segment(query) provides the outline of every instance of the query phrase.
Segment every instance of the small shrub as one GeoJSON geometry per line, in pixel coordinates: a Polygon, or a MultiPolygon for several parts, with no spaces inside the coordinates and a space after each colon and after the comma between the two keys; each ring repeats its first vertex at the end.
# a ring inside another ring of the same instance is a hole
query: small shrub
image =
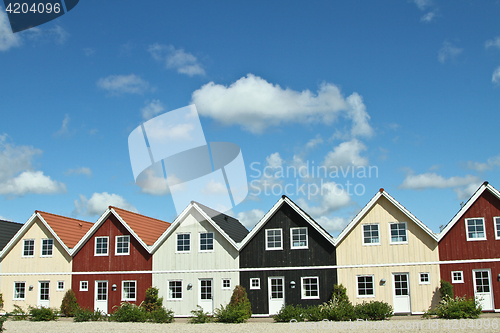
{"type": "Polygon", "coordinates": [[[240,285],[237,285],[234,290],[229,304],[232,306],[239,306],[243,309],[245,310],[245,316],[246,316],[245,320],[246,320],[251,317],[252,313],[251,308],[251,304],[248,298],[245,288],[240,285]]]}
{"type": "Polygon", "coordinates": [[[475,298],[458,297],[453,298],[449,296],[445,296],[438,304],[435,309],[427,311],[423,317],[427,318],[431,316],[437,316],[438,318],[453,319],[473,319],[478,318],[481,313],[481,306],[478,300],[474,299],[475,298]]]}
{"type": "Polygon", "coordinates": [[[69,289],[65,294],[65,295],[62,301],[61,308],[61,314],[65,315],[67,317],[73,317],[79,309],[79,307],[75,294],[72,289],[69,289]]]}
{"type": "Polygon", "coordinates": [[[278,322],[290,322],[290,320],[294,319],[300,322],[304,321],[304,320],[306,316],[306,310],[300,305],[295,306],[290,304],[282,307],[278,313],[272,316],[275,321],[278,322]]]}
{"type": "Polygon", "coordinates": [[[0,293],[0,309],[2,309],[4,304],[3,297],[2,293],[0,293]]]}
{"type": "Polygon", "coordinates": [[[347,295],[347,289],[341,284],[339,285],[334,285],[333,293],[332,295],[332,299],[334,299],[338,301],[339,302],[349,302],[349,299],[347,295]]]}
{"type": "Polygon", "coordinates": [[[449,282],[441,279],[440,283],[440,287],[439,290],[441,295],[441,299],[443,299],[447,296],[451,297],[449,298],[454,298],[453,285],[449,282]]]}
{"type": "Polygon", "coordinates": [[[320,307],[321,306],[310,306],[305,309],[305,318],[309,321],[321,321],[325,319],[327,319],[326,314],[320,307]]]}
{"type": "Polygon", "coordinates": [[[147,319],[146,312],[139,307],[134,304],[126,302],[122,302],[120,306],[115,306],[116,310],[113,314],[110,315],[110,320],[120,322],[145,322],[147,319]]]}
{"type": "Polygon", "coordinates": [[[28,319],[29,314],[18,305],[14,305],[14,310],[8,314],[11,316],[14,321],[19,321],[28,319]]]}
{"type": "Polygon", "coordinates": [[[95,311],[91,311],[90,309],[86,308],[84,309],[78,309],[75,313],[73,319],[73,321],[78,322],[97,321],[101,321],[106,319],[106,317],[102,312],[97,310],[95,311]]]}
{"type": "Polygon", "coordinates": [[[57,319],[58,312],[57,310],[45,307],[41,306],[43,307],[29,307],[29,313],[30,317],[29,320],[32,321],[52,321],[57,319]]]}
{"type": "Polygon", "coordinates": [[[246,321],[249,317],[248,312],[248,308],[242,303],[234,305],[229,304],[225,306],[221,306],[221,308],[214,311],[214,316],[217,322],[228,323],[242,323],[246,321]]]}
{"type": "Polygon", "coordinates": [[[384,320],[390,318],[393,314],[393,310],[392,306],[387,303],[380,301],[371,301],[369,302],[364,302],[355,306],[354,309],[356,319],[371,320],[384,320]]]}
{"type": "Polygon", "coordinates": [[[3,324],[7,319],[7,315],[2,315],[4,316],[0,316],[0,332],[3,332],[4,331],[3,324]]]}
{"type": "Polygon", "coordinates": [[[163,304],[163,297],[158,297],[159,289],[155,287],[151,287],[146,290],[146,294],[145,299],[140,306],[143,307],[145,311],[150,312],[162,308],[163,304]]]}
{"type": "Polygon", "coordinates": [[[149,321],[156,323],[172,323],[174,320],[174,312],[171,310],[166,310],[165,308],[161,307],[157,308],[150,312],[147,312],[147,318],[149,318],[149,321]]]}
{"type": "Polygon", "coordinates": [[[190,323],[196,324],[199,323],[207,323],[212,321],[212,317],[211,317],[208,315],[209,314],[204,312],[202,307],[198,305],[197,308],[197,309],[191,311],[192,316],[193,315],[188,321],[190,323]]]}

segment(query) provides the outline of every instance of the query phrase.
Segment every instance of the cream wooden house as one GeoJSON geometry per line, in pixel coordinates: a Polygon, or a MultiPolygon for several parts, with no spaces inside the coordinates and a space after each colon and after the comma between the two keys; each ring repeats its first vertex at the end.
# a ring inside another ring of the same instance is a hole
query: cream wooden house
{"type": "Polygon", "coordinates": [[[395,313],[404,313],[421,314],[439,302],[439,286],[440,278],[437,236],[426,226],[384,190],[382,188],[347,226],[336,239],[338,283],[345,285],[350,300],[355,304],[373,300],[384,301],[393,306],[395,313]]]}

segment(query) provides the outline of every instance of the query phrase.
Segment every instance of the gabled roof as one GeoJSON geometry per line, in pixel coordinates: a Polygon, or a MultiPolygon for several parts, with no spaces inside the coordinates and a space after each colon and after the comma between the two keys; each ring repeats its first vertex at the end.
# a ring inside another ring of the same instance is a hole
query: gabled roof
{"type": "Polygon", "coordinates": [[[436,234],[418,219],[402,205],[396,200],[381,188],[375,195],[355,217],[343,230],[335,240],[336,247],[349,233],[361,220],[366,214],[377,202],[381,197],[384,197],[403,213],[412,221],[420,227],[424,231],[433,239],[437,241],[438,239],[436,234]]]}
{"type": "Polygon", "coordinates": [[[332,236],[304,211],[290,199],[284,195],[278,201],[264,216],[250,232],[240,244],[240,250],[245,247],[248,243],[258,232],[272,217],[281,207],[282,205],[286,203],[302,217],[306,221],[315,229],[328,240],[331,244],[335,246],[334,240],[332,236]]]}
{"type": "Polygon", "coordinates": [[[19,223],[8,221],[0,220],[0,251],[5,247],[12,238],[19,230],[23,225],[19,223]]]}
{"type": "Polygon", "coordinates": [[[490,191],[493,195],[500,199],[500,192],[497,190],[486,181],[485,181],[461,208],[457,213],[452,219],[439,234],[438,240],[439,242],[460,219],[467,211],[478,199],[483,193],[486,190],[490,191]]]}
{"type": "Polygon", "coordinates": [[[73,250],[72,255],[76,254],[81,248],[101,226],[106,221],[110,215],[114,215],[118,220],[137,241],[150,253],[150,248],[161,235],[170,227],[171,223],[128,211],[117,207],[110,206],[101,216],[96,223],[92,226],[78,243],[73,250]]]}
{"type": "Polygon", "coordinates": [[[182,222],[192,209],[196,210],[199,214],[219,232],[237,251],[238,249],[238,245],[236,239],[240,238],[243,231],[239,226],[229,224],[240,224],[246,231],[246,228],[237,220],[219,212],[193,201],[179,214],[172,224],[155,243],[151,250],[151,253],[155,252],[162,244],[176,229],[182,222]],[[216,220],[223,220],[218,223],[210,216],[214,216],[216,220]],[[229,232],[234,238],[233,238],[227,233],[229,232]],[[223,217],[227,216],[227,220],[223,217]]]}
{"type": "Polygon", "coordinates": [[[71,255],[71,249],[92,226],[93,224],[88,222],[39,211],[36,211],[19,230],[16,234],[0,253],[0,257],[3,258],[11,249],[24,235],[31,227],[37,219],[44,225],[54,238],[64,249],[67,253],[71,255]]]}

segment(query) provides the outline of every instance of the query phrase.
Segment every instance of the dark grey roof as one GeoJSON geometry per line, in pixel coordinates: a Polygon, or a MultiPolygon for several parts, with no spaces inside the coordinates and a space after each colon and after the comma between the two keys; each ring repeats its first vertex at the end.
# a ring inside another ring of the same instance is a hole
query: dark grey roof
{"type": "Polygon", "coordinates": [[[1,220],[0,221],[0,250],[2,250],[23,225],[19,223],[1,220]]]}
{"type": "Polygon", "coordinates": [[[241,242],[249,232],[238,220],[232,217],[212,209],[198,202],[192,202],[196,203],[207,215],[209,215],[216,224],[236,243],[241,242]]]}

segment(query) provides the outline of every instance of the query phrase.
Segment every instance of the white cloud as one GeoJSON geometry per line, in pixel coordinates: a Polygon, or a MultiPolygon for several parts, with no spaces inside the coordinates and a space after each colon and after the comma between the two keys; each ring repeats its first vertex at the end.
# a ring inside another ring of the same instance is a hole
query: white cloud
{"type": "Polygon", "coordinates": [[[421,21],[424,22],[428,23],[433,21],[436,17],[436,11],[430,11],[432,12],[427,13],[421,17],[421,21]]]}
{"type": "Polygon", "coordinates": [[[117,95],[126,93],[135,94],[142,94],[150,89],[150,83],[142,79],[134,74],[129,75],[111,75],[105,78],[100,78],[97,82],[97,86],[102,89],[106,90],[112,94],[116,94],[117,95]]]}
{"type": "Polygon", "coordinates": [[[74,169],[70,169],[64,174],[69,175],[73,175],[71,174],[80,175],[85,175],[90,178],[92,176],[92,172],[90,168],[86,167],[82,167],[74,169]]]}
{"type": "Polygon", "coordinates": [[[420,10],[424,11],[425,10],[432,5],[432,1],[430,0],[414,0],[414,2],[420,10]]]}
{"type": "Polygon", "coordinates": [[[303,197],[297,200],[298,205],[306,212],[311,215],[314,219],[318,219],[340,209],[347,207],[353,204],[349,195],[342,185],[334,182],[321,183],[321,184],[317,189],[313,187],[310,188],[315,190],[313,192],[307,193],[308,198],[307,202],[303,197]],[[315,206],[311,206],[309,205],[311,201],[317,201],[319,198],[319,205],[315,206]]]}
{"type": "Polygon", "coordinates": [[[466,168],[474,170],[481,173],[487,171],[487,170],[491,170],[495,167],[500,166],[500,154],[499,156],[488,158],[487,162],[486,163],[482,163],[474,161],[467,161],[466,165],[466,168]]]}
{"type": "Polygon", "coordinates": [[[457,199],[461,200],[465,200],[469,199],[472,195],[479,187],[482,183],[481,181],[478,181],[461,188],[456,188],[452,190],[457,194],[457,199]]]}
{"type": "Polygon", "coordinates": [[[319,133],[318,135],[317,133],[316,137],[310,140],[309,141],[306,145],[306,149],[309,150],[309,149],[313,149],[320,144],[321,144],[324,142],[319,133]]]}
{"type": "Polygon", "coordinates": [[[500,36],[497,37],[492,40],[489,40],[485,42],[485,48],[496,47],[500,49],[500,36]]]}
{"type": "Polygon", "coordinates": [[[500,65],[498,68],[497,67],[493,73],[492,78],[492,82],[495,83],[500,83],[500,65]]]}
{"type": "Polygon", "coordinates": [[[438,9],[431,0],[414,0],[413,2],[417,5],[418,9],[422,11],[425,11],[429,9],[434,8],[427,13],[422,16],[421,18],[421,22],[429,23],[431,22],[437,17],[438,9]]]}
{"type": "Polygon", "coordinates": [[[100,215],[106,211],[109,206],[113,206],[134,212],[138,212],[136,208],[125,200],[122,196],[115,194],[110,194],[106,192],[101,193],[94,193],[89,200],[84,195],[80,194],[78,199],[74,201],[75,209],[72,214],[83,216],[93,216],[100,215]]]}
{"type": "Polygon", "coordinates": [[[252,210],[238,213],[236,218],[248,229],[251,230],[260,220],[265,214],[265,212],[259,209],[254,209],[252,210]]]}
{"type": "Polygon", "coordinates": [[[251,174],[253,175],[250,176],[251,180],[249,184],[249,190],[250,198],[258,196],[263,193],[266,194],[271,193],[273,185],[279,185],[281,190],[281,185],[283,182],[283,161],[279,153],[277,152],[266,157],[266,162],[263,167],[260,163],[258,167],[252,166],[252,170],[255,172],[259,171],[260,176],[251,174]]]}
{"type": "Polygon", "coordinates": [[[283,161],[279,153],[280,152],[276,152],[267,157],[266,156],[266,161],[269,166],[273,168],[281,167],[283,163],[283,161]]]}
{"type": "Polygon", "coordinates": [[[36,157],[41,155],[42,151],[29,146],[16,146],[7,142],[7,134],[0,135],[0,195],[12,195],[21,196],[27,194],[52,194],[66,192],[65,184],[53,180],[42,172],[34,170],[32,166],[32,160],[36,157]]]}
{"type": "Polygon", "coordinates": [[[205,71],[195,56],[191,54],[186,52],[182,49],[177,49],[171,45],[162,45],[157,43],[149,46],[148,50],[152,56],[156,61],[164,63],[167,69],[176,69],[178,73],[187,75],[191,77],[195,75],[205,75],[205,71]]]}
{"type": "Polygon", "coordinates": [[[438,52],[438,59],[441,63],[445,63],[448,59],[452,60],[456,58],[459,54],[463,52],[463,49],[457,47],[451,43],[447,41],[446,40],[443,44],[443,45],[439,51],[438,52]]]}
{"type": "Polygon", "coordinates": [[[368,159],[360,155],[361,152],[367,150],[366,146],[361,142],[356,139],[353,139],[350,141],[343,142],[336,147],[325,156],[324,165],[328,167],[332,167],[335,166],[339,167],[350,166],[368,166],[368,159]]]}
{"type": "Polygon", "coordinates": [[[61,136],[69,134],[69,130],[68,127],[70,120],[70,118],[68,114],[66,114],[62,122],[62,126],[61,127],[58,131],[53,134],[56,136],[61,136]]]}
{"type": "Polygon", "coordinates": [[[196,137],[196,134],[192,134],[196,126],[192,123],[182,123],[176,124],[164,122],[162,119],[154,122],[148,125],[147,133],[150,140],[154,139],[160,141],[164,141],[167,139],[171,141],[189,141],[196,137]]]}
{"type": "Polygon", "coordinates": [[[88,48],[83,48],[84,54],[88,57],[90,57],[94,55],[96,51],[95,50],[94,48],[86,47],[88,48]]]}
{"type": "Polygon", "coordinates": [[[317,222],[325,229],[331,234],[339,231],[343,230],[350,220],[346,218],[340,217],[332,217],[322,216],[314,220],[317,222]]]}
{"type": "Polygon", "coordinates": [[[467,175],[464,177],[457,176],[448,178],[442,176],[435,173],[415,174],[411,172],[406,176],[403,182],[399,187],[403,189],[408,189],[421,190],[431,188],[437,188],[441,189],[446,188],[452,188],[462,186],[466,186],[472,183],[481,183],[481,181],[478,177],[471,175],[467,175]]]}
{"type": "Polygon", "coordinates": [[[320,123],[331,124],[341,116],[352,121],[352,134],[369,136],[373,132],[368,124],[369,117],[365,110],[361,97],[355,93],[345,100],[338,87],[333,84],[327,83],[322,84],[316,94],[308,90],[300,92],[288,88],[284,89],[252,74],[248,74],[230,85],[229,87],[211,82],[192,93],[192,103],[196,104],[199,114],[215,119],[225,125],[232,125],[236,124],[253,133],[261,133],[270,126],[278,126],[288,123],[320,123]]]}
{"type": "Polygon", "coordinates": [[[2,10],[0,10],[0,51],[6,51],[12,48],[20,46],[22,42],[20,35],[13,33],[9,23],[8,17],[6,13],[2,10]]]}
{"type": "Polygon", "coordinates": [[[227,194],[228,190],[226,185],[216,181],[212,179],[202,190],[201,188],[201,193],[211,195],[227,194]]]}
{"type": "Polygon", "coordinates": [[[152,118],[165,110],[164,105],[158,100],[152,100],[151,102],[141,109],[141,113],[144,120],[148,120],[152,118]]]}
{"type": "Polygon", "coordinates": [[[35,27],[25,30],[21,33],[29,39],[40,42],[46,42],[50,40],[55,40],[57,43],[62,44],[66,41],[70,34],[62,27],[58,25],[54,25],[56,26],[52,28],[47,28],[43,29],[39,27],[35,27]]]}

